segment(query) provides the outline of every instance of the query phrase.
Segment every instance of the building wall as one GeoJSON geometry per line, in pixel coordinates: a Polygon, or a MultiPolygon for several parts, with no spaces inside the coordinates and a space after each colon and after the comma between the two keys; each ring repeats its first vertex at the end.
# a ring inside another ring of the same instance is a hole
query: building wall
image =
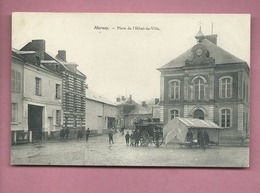
{"type": "Polygon", "coordinates": [[[228,108],[232,111],[231,123],[231,127],[224,130],[221,135],[224,142],[236,138],[241,138],[242,135],[249,132],[249,82],[249,74],[244,65],[226,65],[228,66],[215,67],[215,68],[193,69],[183,70],[179,69],[175,71],[174,70],[170,70],[161,74],[161,90],[161,112],[161,119],[166,125],[170,120],[170,110],[178,110],[181,117],[193,117],[193,113],[196,109],[200,109],[204,112],[205,118],[214,122],[220,126],[220,110],[228,108]],[[192,84],[192,80],[197,76],[203,77],[207,83],[205,86],[205,100],[195,100],[192,95],[193,91],[192,84]],[[220,98],[220,87],[219,80],[223,77],[231,77],[232,81],[232,96],[229,98],[220,98]],[[178,80],[180,83],[180,98],[176,100],[172,100],[169,95],[169,82],[172,80],[178,80]],[[246,89],[243,82],[248,85],[246,89]]]}
{"type": "MultiPolygon", "coordinates": [[[[12,77],[13,75],[13,70],[15,71],[14,73],[18,73],[21,75],[20,84],[18,83],[20,85],[20,88],[18,92],[17,89],[13,88],[12,87],[11,103],[15,103],[16,108],[18,108],[15,111],[15,119],[16,119],[13,123],[11,120],[11,131],[23,131],[24,129],[24,120],[22,115],[23,115],[23,77],[24,79],[23,70],[23,62],[20,61],[16,59],[12,58],[12,77]]],[[[12,82],[15,81],[15,83],[17,83],[15,80],[12,80],[12,82]]],[[[13,76],[12,78],[14,78],[13,76]]]]}
{"type": "Polygon", "coordinates": [[[64,113],[63,120],[64,123],[63,128],[68,128],[71,130],[75,130],[70,132],[72,133],[77,133],[78,128],[79,129],[85,129],[85,102],[86,98],[85,91],[85,77],[77,75],[78,74],[68,71],[64,71],[63,74],[63,79],[62,83],[63,87],[62,93],[63,105],[63,109],[64,113]]]}
{"type": "Polygon", "coordinates": [[[43,133],[46,137],[50,136],[52,132],[59,132],[63,124],[62,119],[62,97],[61,99],[62,81],[61,76],[52,73],[41,69],[35,66],[26,65],[24,69],[24,93],[23,91],[24,99],[23,104],[24,108],[23,113],[23,119],[25,120],[24,127],[24,131],[28,132],[29,128],[28,127],[28,104],[43,107],[42,128],[43,133]],[[36,95],[36,81],[36,77],[41,79],[41,95],[36,95]],[[56,112],[58,109],[61,113],[61,124],[59,125],[56,124],[56,112]],[[56,84],[58,84],[61,86],[60,91],[60,98],[56,98],[56,84]]]}
{"type": "Polygon", "coordinates": [[[24,78],[25,76],[24,83],[24,95],[25,99],[27,99],[31,101],[40,101],[56,105],[58,104],[61,105],[61,96],[58,100],[56,97],[56,84],[57,84],[61,85],[61,89],[62,91],[62,80],[60,76],[59,75],[55,75],[50,72],[48,72],[44,71],[39,68],[32,66],[25,66],[24,73],[24,78]],[[36,85],[35,80],[36,77],[41,79],[41,95],[36,95],[35,93],[35,89],[36,85]]]}
{"type": "Polygon", "coordinates": [[[105,127],[105,125],[103,113],[103,104],[96,101],[86,99],[86,128],[90,128],[88,129],[97,131],[97,133],[102,133],[102,129],[106,128],[105,127]]]}
{"type": "Polygon", "coordinates": [[[86,99],[86,128],[88,128],[94,132],[96,131],[98,133],[106,133],[108,128],[112,126],[108,124],[110,123],[109,122],[113,121],[112,127],[114,127],[117,125],[118,119],[118,110],[116,106],[114,106],[97,101],[86,99]]]}

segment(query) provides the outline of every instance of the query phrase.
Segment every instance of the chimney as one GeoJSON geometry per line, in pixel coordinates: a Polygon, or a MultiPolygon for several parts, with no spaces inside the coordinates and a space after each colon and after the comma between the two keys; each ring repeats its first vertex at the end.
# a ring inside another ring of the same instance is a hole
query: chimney
{"type": "Polygon", "coordinates": [[[117,97],[116,100],[116,102],[120,102],[120,97],[117,97]]]}
{"type": "Polygon", "coordinates": [[[45,40],[40,39],[38,40],[32,40],[31,45],[33,50],[37,52],[38,53],[41,60],[45,59],[44,58],[45,46],[45,40]]]}
{"type": "Polygon", "coordinates": [[[217,45],[217,34],[214,34],[210,35],[206,35],[205,38],[216,45],[217,45]]]}
{"type": "Polygon", "coordinates": [[[145,107],[146,106],[146,102],[144,101],[142,101],[142,107],[145,107]]]}
{"type": "Polygon", "coordinates": [[[132,95],[130,95],[129,98],[130,103],[132,103],[132,95]]]}
{"type": "Polygon", "coordinates": [[[59,55],[55,56],[66,62],[66,51],[64,50],[58,50],[58,54],[59,55]]]}
{"type": "Polygon", "coordinates": [[[159,103],[159,98],[155,98],[154,101],[154,103],[155,105],[159,103]]]}

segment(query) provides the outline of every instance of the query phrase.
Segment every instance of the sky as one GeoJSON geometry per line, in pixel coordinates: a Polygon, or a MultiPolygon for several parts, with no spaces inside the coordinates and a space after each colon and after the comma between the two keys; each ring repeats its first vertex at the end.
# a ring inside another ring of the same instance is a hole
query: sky
{"type": "Polygon", "coordinates": [[[67,62],[74,62],[78,64],[78,69],[87,76],[86,84],[88,84],[89,89],[97,93],[106,97],[114,102],[116,97],[132,95],[132,98],[137,102],[159,98],[160,94],[160,73],[157,69],[164,65],[184,52],[196,44],[195,36],[199,30],[200,26],[204,35],[218,34],[218,45],[230,53],[245,61],[250,65],[250,15],[242,14],[170,14],[119,14],[99,13],[13,13],[12,18],[12,48],[20,49],[33,39],[44,39],[46,42],[46,51],[56,55],[59,50],[66,50],[67,58],[67,62]]]}

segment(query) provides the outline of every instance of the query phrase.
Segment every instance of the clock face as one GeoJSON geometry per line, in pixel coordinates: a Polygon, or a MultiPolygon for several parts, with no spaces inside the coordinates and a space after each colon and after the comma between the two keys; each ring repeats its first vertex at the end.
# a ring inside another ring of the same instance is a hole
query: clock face
{"type": "Polygon", "coordinates": [[[196,50],[196,54],[197,56],[201,56],[203,52],[204,51],[200,48],[196,50]]]}

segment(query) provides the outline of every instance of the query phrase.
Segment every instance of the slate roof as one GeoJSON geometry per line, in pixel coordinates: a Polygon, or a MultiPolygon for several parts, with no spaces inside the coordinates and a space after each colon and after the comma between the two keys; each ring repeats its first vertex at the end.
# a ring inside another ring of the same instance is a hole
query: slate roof
{"type": "Polygon", "coordinates": [[[146,105],[144,106],[140,105],[136,105],[134,109],[130,111],[129,115],[130,114],[135,115],[141,115],[152,114],[152,105],[146,105]]]}
{"type": "Polygon", "coordinates": [[[24,62],[26,62],[26,59],[22,56],[19,54],[19,50],[15,49],[16,48],[12,48],[12,57],[13,57],[20,60],[24,62]]]}
{"type": "MultiPolygon", "coordinates": [[[[54,60],[59,63],[67,70],[71,71],[67,66],[67,65],[71,64],[75,64],[77,63],[68,62],[64,61],[58,57],[57,57],[52,54],[48,52],[45,52],[46,56],[47,55],[54,60]]],[[[86,75],[85,75],[77,69],[76,73],[84,77],[86,77],[86,75]]]]}
{"type": "MultiPolygon", "coordinates": [[[[23,56],[23,55],[28,54],[34,54],[37,52],[33,51],[21,51],[14,48],[12,48],[12,57],[14,57],[21,60],[22,61],[28,63],[26,64],[30,64],[32,63],[28,62],[26,58],[24,57],[23,56]]],[[[39,65],[36,66],[51,72],[56,74],[58,73],[54,72],[47,68],[43,65],[41,64],[46,63],[50,63],[50,61],[45,61],[39,65]]],[[[52,62],[54,62],[53,60],[52,62]]]]}
{"type": "Polygon", "coordinates": [[[110,100],[103,96],[88,89],[86,89],[86,99],[92,100],[95,101],[102,103],[108,104],[109,105],[116,106],[116,104],[110,101],[110,100]]]}
{"type": "MultiPolygon", "coordinates": [[[[246,62],[242,60],[226,51],[210,41],[206,39],[203,39],[201,43],[202,44],[207,48],[210,53],[210,57],[212,57],[215,59],[215,63],[216,65],[229,64],[241,63],[245,63],[246,62]]],[[[185,62],[188,58],[188,60],[192,60],[193,56],[192,51],[191,53],[192,47],[185,52],[177,57],[158,69],[159,70],[174,68],[183,67],[185,66],[185,62]]]]}

